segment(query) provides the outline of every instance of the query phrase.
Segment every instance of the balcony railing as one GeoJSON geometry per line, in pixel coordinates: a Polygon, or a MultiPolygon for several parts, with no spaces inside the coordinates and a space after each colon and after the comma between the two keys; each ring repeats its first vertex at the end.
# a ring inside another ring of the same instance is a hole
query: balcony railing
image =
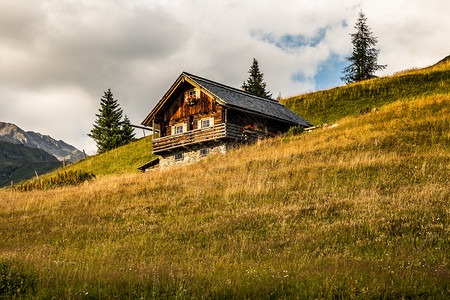
{"type": "Polygon", "coordinates": [[[177,148],[190,146],[196,144],[223,139],[234,141],[253,142],[259,139],[267,138],[267,135],[263,132],[252,129],[244,131],[242,126],[222,123],[211,127],[194,130],[179,134],[166,136],[152,140],[153,150],[154,153],[177,149],[177,148]]]}

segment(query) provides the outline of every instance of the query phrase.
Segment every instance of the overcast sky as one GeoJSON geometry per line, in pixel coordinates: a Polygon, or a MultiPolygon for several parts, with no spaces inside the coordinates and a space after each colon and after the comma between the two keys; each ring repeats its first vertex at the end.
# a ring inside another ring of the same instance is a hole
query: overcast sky
{"type": "Polygon", "coordinates": [[[254,57],[258,60],[268,88],[274,95],[285,97],[341,85],[341,71],[348,63],[345,58],[351,54],[352,46],[349,34],[355,32],[354,26],[361,8],[368,19],[367,23],[378,38],[377,48],[381,50],[378,63],[387,65],[387,69],[377,75],[388,75],[401,70],[431,65],[450,54],[450,1],[444,0],[228,0],[0,0],[0,121],[13,123],[28,131],[36,131],[65,141],[92,154],[96,151],[95,143],[87,135],[92,127],[104,91],[110,88],[133,124],[140,124],[181,72],[185,71],[238,88],[248,76],[247,72],[254,57]]]}

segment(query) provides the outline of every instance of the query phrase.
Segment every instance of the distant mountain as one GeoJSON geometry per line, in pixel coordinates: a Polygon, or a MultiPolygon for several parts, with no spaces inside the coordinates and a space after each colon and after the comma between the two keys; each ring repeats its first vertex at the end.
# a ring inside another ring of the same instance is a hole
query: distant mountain
{"type": "Polygon", "coordinates": [[[65,159],[67,161],[76,162],[84,157],[81,151],[61,140],[58,141],[47,135],[44,135],[30,131],[26,132],[14,124],[8,123],[0,122],[0,140],[16,144],[22,144],[29,147],[40,149],[54,155],[57,159],[61,161],[65,159]]]}
{"type": "Polygon", "coordinates": [[[0,188],[11,184],[11,180],[15,183],[35,177],[35,171],[40,175],[51,171],[61,166],[62,164],[56,157],[40,149],[28,147],[21,144],[16,144],[3,141],[0,141],[0,188]]]}

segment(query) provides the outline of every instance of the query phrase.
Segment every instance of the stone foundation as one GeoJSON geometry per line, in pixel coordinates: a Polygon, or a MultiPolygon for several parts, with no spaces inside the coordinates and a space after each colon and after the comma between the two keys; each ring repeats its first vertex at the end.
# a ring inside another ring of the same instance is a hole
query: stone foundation
{"type": "Polygon", "coordinates": [[[196,162],[203,158],[207,157],[209,155],[219,153],[225,154],[228,151],[234,147],[231,143],[222,143],[218,144],[216,143],[214,144],[205,144],[191,147],[187,149],[182,148],[178,151],[162,154],[160,160],[159,165],[161,169],[170,167],[179,166],[196,162]]]}

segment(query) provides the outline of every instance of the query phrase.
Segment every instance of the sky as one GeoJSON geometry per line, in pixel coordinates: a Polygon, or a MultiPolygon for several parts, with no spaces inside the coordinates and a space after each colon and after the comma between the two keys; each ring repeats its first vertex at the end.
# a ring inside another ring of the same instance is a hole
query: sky
{"type": "MultiPolygon", "coordinates": [[[[0,121],[13,123],[25,130],[38,132],[66,142],[90,154],[97,152],[95,142],[87,136],[93,125],[100,106],[100,99],[109,87],[125,113],[130,119],[132,124],[139,125],[180,74],[184,71],[237,88],[241,87],[254,58],[258,60],[267,88],[275,96],[286,97],[329,88],[345,84],[340,79],[352,50],[350,34],[355,32],[354,26],[360,9],[366,14],[368,25],[378,40],[376,48],[380,50],[377,63],[388,65],[378,76],[389,75],[402,70],[432,65],[450,54],[450,0],[201,0],[0,0],[0,121]]],[[[136,129],[137,137],[142,136],[142,132],[136,129]]]]}

